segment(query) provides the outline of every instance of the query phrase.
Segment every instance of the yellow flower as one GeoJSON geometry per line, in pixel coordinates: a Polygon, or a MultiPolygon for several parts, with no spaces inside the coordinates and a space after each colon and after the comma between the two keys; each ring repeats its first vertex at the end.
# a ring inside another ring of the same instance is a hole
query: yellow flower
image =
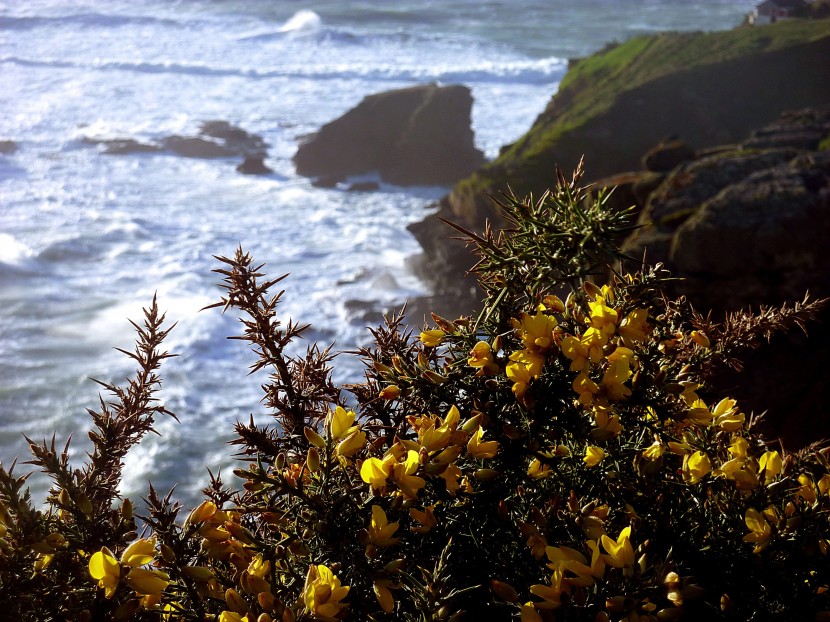
{"type": "Polygon", "coordinates": [[[718,476],[722,475],[727,478],[736,482],[736,487],[740,490],[752,490],[758,485],[758,479],[754,472],[746,468],[746,460],[743,458],[734,458],[722,464],[720,468],[712,473],[718,476]]]}
{"type": "Polygon", "coordinates": [[[460,421],[460,413],[454,404],[449,410],[444,420],[434,415],[407,416],[407,420],[418,436],[418,444],[431,453],[446,448],[460,421]]]}
{"type": "Polygon", "coordinates": [[[396,460],[394,455],[388,454],[382,459],[371,457],[363,461],[360,470],[360,474],[363,481],[370,484],[373,489],[381,492],[385,489],[388,478],[391,474],[396,460]]]}
{"type": "Polygon", "coordinates": [[[632,373],[627,360],[621,359],[619,360],[611,361],[604,374],[601,383],[609,400],[616,402],[621,401],[632,394],[631,389],[623,384],[631,377],[632,373]]]}
{"type": "Polygon", "coordinates": [[[581,372],[572,383],[572,386],[579,396],[578,401],[584,406],[590,406],[593,401],[593,397],[599,391],[599,387],[594,381],[589,378],[585,372],[581,372]]]}
{"type": "Polygon", "coordinates": [[[249,564],[247,570],[249,575],[262,578],[268,576],[270,569],[270,561],[263,559],[262,553],[258,553],[249,564]]]}
{"type": "Polygon", "coordinates": [[[759,460],[759,475],[764,476],[764,484],[768,484],[782,471],[783,462],[778,451],[768,451],[763,454],[759,460]]]}
{"type": "Polygon", "coordinates": [[[92,578],[98,580],[98,586],[105,589],[105,597],[110,598],[115,594],[120,576],[120,564],[111,553],[107,547],[102,547],[102,549],[91,556],[89,563],[89,571],[92,578]]]}
{"type": "Polygon", "coordinates": [[[730,454],[737,458],[745,458],[748,456],[749,444],[745,438],[740,436],[735,436],[728,450],[730,454]]]}
{"type": "Polygon", "coordinates": [[[185,526],[196,523],[199,523],[207,521],[217,512],[217,506],[211,501],[205,500],[190,513],[185,522],[185,526]]]}
{"type": "Polygon", "coordinates": [[[340,602],[348,594],[350,587],[342,586],[340,581],[331,571],[328,567],[322,564],[316,565],[312,564],[309,568],[303,592],[303,602],[308,613],[325,622],[333,622],[344,608],[349,605],[340,602]]]}
{"type": "Polygon", "coordinates": [[[589,349],[583,344],[581,340],[571,335],[566,335],[562,340],[561,344],[562,354],[572,361],[570,367],[571,371],[583,371],[588,368],[589,358],[589,349]]]}
{"type": "Polygon", "coordinates": [[[130,544],[124,551],[121,556],[121,562],[126,565],[133,567],[141,566],[149,563],[155,558],[155,551],[156,539],[154,537],[149,539],[139,539],[130,544]]]}
{"type": "Polygon", "coordinates": [[[381,507],[377,505],[372,505],[372,515],[368,532],[370,542],[378,546],[385,547],[395,544],[400,540],[392,537],[399,527],[399,523],[388,523],[387,515],[381,507]]]}
{"type": "Polygon", "coordinates": [[[412,519],[420,525],[410,527],[412,531],[417,533],[426,534],[437,525],[437,520],[433,512],[435,505],[425,506],[423,512],[415,508],[410,508],[409,513],[412,519]]]}
{"type": "Polygon", "coordinates": [[[506,374],[509,379],[513,381],[512,391],[518,398],[522,398],[526,392],[532,377],[525,365],[521,363],[512,361],[506,365],[506,374]]]}
{"type": "Polygon", "coordinates": [[[541,376],[545,360],[543,355],[532,352],[528,350],[520,350],[513,353],[509,356],[510,361],[523,365],[532,378],[537,379],[541,376]]]}
{"type": "Polygon", "coordinates": [[[542,602],[533,603],[536,609],[555,609],[561,606],[561,597],[562,593],[567,591],[567,584],[563,585],[563,574],[561,570],[555,570],[551,576],[551,586],[537,584],[530,587],[530,592],[535,595],[543,599],[542,602]]]}
{"type": "Polygon", "coordinates": [[[394,463],[391,477],[406,498],[417,498],[417,491],[425,486],[426,482],[423,478],[414,475],[420,464],[419,456],[418,452],[409,449],[403,463],[394,463]]]}
{"type": "Polygon", "coordinates": [[[591,468],[595,466],[604,459],[606,454],[602,448],[595,446],[587,446],[583,460],[588,467],[591,468]]]}
{"type": "Polygon", "coordinates": [[[750,542],[755,543],[753,553],[759,553],[768,545],[772,535],[772,529],[768,522],[762,513],[750,507],[745,514],[745,522],[751,533],[748,534],[743,537],[744,542],[750,542]]]}
{"type": "Polygon", "coordinates": [[[597,427],[591,431],[591,438],[598,441],[606,441],[619,435],[622,430],[618,415],[614,414],[610,414],[610,409],[596,405],[592,413],[597,427]]]}
{"type": "Polygon", "coordinates": [[[356,426],[352,426],[350,434],[338,443],[335,451],[338,456],[345,457],[350,457],[362,449],[366,442],[366,433],[361,430],[356,426]]]}
{"type": "Polygon", "coordinates": [[[33,568],[35,573],[40,573],[49,567],[54,559],[55,554],[38,553],[35,560],[33,564],[33,568]]]}
{"type": "Polygon", "coordinates": [[[498,441],[492,441],[480,442],[483,435],[483,428],[479,427],[477,431],[471,436],[467,444],[467,451],[470,456],[474,458],[483,459],[493,458],[497,453],[499,446],[498,441]]]}
{"type": "Polygon", "coordinates": [[[534,479],[542,479],[550,476],[552,472],[549,465],[541,462],[538,458],[534,458],[531,462],[527,470],[528,476],[534,479]]]}
{"type": "Polygon", "coordinates": [[[801,485],[797,491],[796,496],[801,498],[808,503],[811,504],[815,503],[817,499],[817,490],[815,485],[810,476],[805,474],[803,474],[798,476],[798,480],[801,485]]]}
{"type": "Polygon", "coordinates": [[[543,620],[536,610],[532,602],[527,602],[522,606],[521,611],[521,622],[543,622],[543,620]]]}
{"type": "Polygon", "coordinates": [[[701,331],[693,330],[690,335],[692,341],[703,348],[709,348],[711,344],[709,339],[706,334],[701,331]]]}
{"type": "Polygon", "coordinates": [[[445,331],[438,329],[422,331],[420,334],[420,340],[426,347],[435,347],[441,344],[446,335],[445,331]]]}
{"type": "Polygon", "coordinates": [[[605,299],[600,298],[589,303],[589,317],[587,320],[591,327],[600,331],[606,338],[615,333],[618,316],[617,311],[607,306],[605,299]]]}
{"type": "Polygon", "coordinates": [[[396,385],[391,385],[386,387],[385,387],[380,391],[379,395],[382,399],[387,400],[392,400],[397,398],[400,394],[400,388],[396,385]]]}
{"type": "Polygon", "coordinates": [[[395,602],[390,590],[387,586],[375,581],[373,584],[373,590],[378,602],[385,613],[393,613],[395,602]]]}
{"type": "Polygon", "coordinates": [[[683,469],[683,475],[685,480],[692,484],[695,484],[702,480],[711,470],[711,462],[707,454],[702,451],[698,451],[684,456],[683,469]]]}
{"type": "Polygon", "coordinates": [[[161,593],[167,586],[169,582],[169,578],[167,574],[160,571],[155,571],[139,567],[131,569],[129,573],[125,578],[125,583],[139,594],[144,595],[160,597],[161,593]]]}
{"type": "Polygon", "coordinates": [[[656,460],[660,458],[665,451],[665,446],[659,440],[655,440],[650,446],[643,451],[643,456],[649,460],[656,460]]]}
{"type": "Polygon", "coordinates": [[[469,366],[480,369],[475,375],[491,375],[497,373],[498,367],[495,362],[491,346],[485,341],[478,341],[471,351],[467,363],[469,366]]]}
{"type": "Polygon", "coordinates": [[[821,494],[826,494],[830,493],[830,474],[824,474],[819,480],[817,484],[818,489],[821,494]]]}
{"type": "Polygon", "coordinates": [[[520,320],[513,319],[511,322],[523,343],[526,350],[536,352],[544,352],[551,344],[553,340],[553,330],[558,324],[555,318],[544,313],[545,309],[544,305],[539,305],[536,315],[532,316],[526,313],[522,313],[520,320]]]}
{"type": "Polygon", "coordinates": [[[745,415],[739,412],[734,399],[728,398],[724,398],[711,410],[715,425],[728,432],[734,432],[740,429],[743,425],[745,421],[745,415]]]}
{"type": "Polygon", "coordinates": [[[592,551],[592,561],[590,565],[587,559],[580,551],[567,546],[553,547],[546,547],[546,554],[551,563],[547,564],[550,569],[562,571],[566,583],[578,587],[586,587],[593,584],[597,578],[601,578],[604,573],[605,564],[599,552],[598,546],[594,540],[588,543],[592,551]]]}
{"type": "Polygon", "coordinates": [[[630,539],[631,528],[628,526],[621,531],[616,541],[605,535],[601,535],[601,543],[607,554],[604,559],[608,565],[618,568],[622,568],[633,565],[635,560],[635,554],[630,539]]]}
{"type": "Polygon", "coordinates": [[[332,440],[342,440],[353,432],[352,428],[356,416],[353,411],[346,411],[343,407],[338,405],[334,412],[330,412],[330,429],[332,440]]]}
{"type": "Polygon", "coordinates": [[[623,340],[624,344],[628,347],[632,347],[633,342],[641,342],[646,340],[648,327],[647,323],[648,313],[647,309],[638,308],[629,313],[621,322],[618,331],[623,340]]]}
{"type": "Polygon", "coordinates": [[[450,464],[439,476],[444,479],[447,490],[450,495],[455,496],[456,493],[461,487],[459,480],[462,474],[460,468],[454,464],[450,464]]]}

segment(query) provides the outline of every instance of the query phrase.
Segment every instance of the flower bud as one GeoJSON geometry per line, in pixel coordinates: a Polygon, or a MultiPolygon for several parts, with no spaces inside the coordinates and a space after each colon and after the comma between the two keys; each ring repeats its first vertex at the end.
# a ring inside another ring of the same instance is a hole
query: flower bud
{"type": "Polygon", "coordinates": [[[325,441],[316,431],[309,427],[305,427],[303,431],[304,435],[308,442],[315,446],[319,448],[325,448],[325,441]]]}
{"type": "Polygon", "coordinates": [[[314,473],[318,471],[320,467],[320,458],[319,453],[315,447],[310,447],[307,453],[307,460],[306,464],[310,472],[314,473]]]}
{"type": "Polygon", "coordinates": [[[509,584],[495,579],[491,580],[491,587],[498,597],[507,602],[513,603],[518,602],[519,598],[517,591],[509,584]]]}

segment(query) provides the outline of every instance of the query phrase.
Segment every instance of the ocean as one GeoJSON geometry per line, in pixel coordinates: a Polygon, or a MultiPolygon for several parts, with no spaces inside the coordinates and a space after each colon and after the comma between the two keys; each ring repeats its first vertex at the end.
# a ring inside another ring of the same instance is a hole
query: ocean
{"type": "MultiPolygon", "coordinates": [[[[300,139],[357,104],[365,95],[426,82],[467,84],[474,96],[473,123],[477,145],[489,158],[526,131],[554,93],[570,59],[590,54],[609,42],[662,30],[720,30],[738,25],[755,0],[319,0],[0,0],[0,141],[13,141],[16,148],[0,157],[0,460],[5,467],[28,458],[25,435],[37,441],[55,434],[60,448],[71,435],[70,458],[78,465],[89,449],[87,408],[97,407],[99,387],[89,378],[122,383],[133,367],[114,347],[132,349],[133,333],[127,318],[138,320],[155,293],[175,328],[166,345],[177,356],[164,364],[162,400],[180,420],[164,419],[127,457],[122,493],[137,502],[150,483],[163,492],[176,485],[175,497],[193,505],[211,470],[230,478],[232,425],[236,420],[271,420],[260,401],[262,376],[246,375],[253,358],[243,342],[225,339],[240,332],[235,314],[199,310],[220,298],[214,255],[231,255],[240,244],[274,276],[287,273],[281,316],[313,324],[306,337],[347,352],[370,341],[368,329],[381,314],[429,291],[408,269],[419,248],[405,227],[429,214],[428,206],[448,191],[447,187],[398,187],[382,183],[376,192],[359,193],[317,188],[295,173],[291,160],[300,139]],[[160,153],[104,154],[102,141],[123,138],[151,144],[171,135],[194,136],[204,121],[228,121],[268,142],[269,176],[244,176],[234,170],[240,158],[196,159],[160,153]]],[[[362,364],[345,352],[334,361],[337,382],[360,381],[362,364]]],[[[43,501],[50,482],[36,475],[29,480],[36,503],[43,501]]]]}

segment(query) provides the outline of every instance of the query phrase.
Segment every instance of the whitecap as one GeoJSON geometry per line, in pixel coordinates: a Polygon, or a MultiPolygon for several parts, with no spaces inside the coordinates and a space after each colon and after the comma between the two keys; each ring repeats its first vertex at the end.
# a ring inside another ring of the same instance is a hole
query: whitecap
{"type": "Polygon", "coordinates": [[[19,272],[27,272],[35,269],[35,252],[30,247],[16,239],[12,235],[4,233],[0,233],[0,264],[4,269],[8,269],[19,272]]]}
{"type": "Polygon", "coordinates": [[[289,33],[309,33],[316,32],[322,27],[322,19],[316,12],[307,9],[303,9],[298,11],[279,28],[280,32],[289,33]]]}

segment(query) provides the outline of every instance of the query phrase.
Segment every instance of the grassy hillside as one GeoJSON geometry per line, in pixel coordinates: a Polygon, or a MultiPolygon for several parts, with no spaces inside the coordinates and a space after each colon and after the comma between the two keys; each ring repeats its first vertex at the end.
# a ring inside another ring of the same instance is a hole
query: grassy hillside
{"type": "Polygon", "coordinates": [[[741,140],[750,129],[771,121],[783,109],[813,105],[830,101],[830,20],[798,21],[712,33],[669,33],[635,38],[576,63],[561,82],[560,89],[526,135],[503,151],[499,158],[457,185],[448,199],[454,216],[469,221],[477,220],[486,193],[499,193],[509,184],[517,193],[538,192],[550,184],[556,164],[571,169],[584,153],[589,161],[588,177],[596,178],[638,167],[642,153],[668,135],[677,134],[695,148],[741,140]]]}

